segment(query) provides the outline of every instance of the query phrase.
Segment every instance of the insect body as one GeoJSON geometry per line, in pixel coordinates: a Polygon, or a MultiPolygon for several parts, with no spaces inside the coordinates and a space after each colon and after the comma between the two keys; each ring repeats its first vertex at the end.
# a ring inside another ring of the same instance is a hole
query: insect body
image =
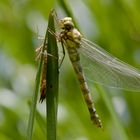
{"type": "Polygon", "coordinates": [[[62,46],[66,47],[71,61],[78,78],[83,95],[89,111],[90,113],[91,119],[98,127],[102,127],[102,124],[100,119],[97,113],[93,102],[91,96],[89,89],[87,85],[85,77],[88,78],[89,74],[90,75],[89,79],[94,80],[92,81],[109,87],[121,88],[122,89],[134,91],[140,91],[140,71],[125,63],[116,58],[107,52],[97,45],[84,38],[83,37],[79,31],[75,28],[71,18],[70,17],[66,17],[60,20],[59,21],[59,27],[61,28],[60,39],[62,46]],[[87,64],[86,68],[82,69],[81,61],[81,56],[86,60],[87,64]]]}
{"type": "Polygon", "coordinates": [[[79,46],[80,48],[81,35],[79,31],[75,28],[74,27],[73,22],[72,24],[72,19],[68,17],[65,18],[61,20],[60,19],[59,25],[60,23],[60,27],[63,31],[60,33],[60,37],[63,45],[64,44],[66,46],[69,56],[69,57],[71,61],[78,78],[83,95],[89,111],[90,113],[91,119],[98,127],[102,127],[102,125],[101,120],[100,120],[95,108],[94,104],[91,97],[90,92],[88,88],[84,74],[82,68],[80,61],[80,57],[78,52],[79,46]]]}

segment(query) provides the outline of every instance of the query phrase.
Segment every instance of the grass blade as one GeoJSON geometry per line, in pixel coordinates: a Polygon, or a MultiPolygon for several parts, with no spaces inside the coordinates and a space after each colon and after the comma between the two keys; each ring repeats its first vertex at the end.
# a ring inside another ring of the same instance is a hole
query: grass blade
{"type": "MultiPolygon", "coordinates": [[[[49,54],[47,60],[47,89],[46,98],[47,118],[47,140],[56,140],[56,131],[57,115],[58,97],[58,58],[58,50],[57,46],[56,37],[50,33],[48,30],[48,40],[47,53],[49,54]]],[[[55,12],[56,11],[52,10],[49,17],[49,21],[48,25],[49,29],[53,32],[55,32],[54,21],[54,16],[55,12]]]]}
{"type": "MultiPolygon", "coordinates": [[[[42,67],[44,55],[44,53],[41,54],[41,57],[38,68],[36,78],[35,88],[34,93],[32,99],[31,107],[30,110],[30,114],[28,123],[27,136],[27,140],[32,140],[32,136],[33,130],[34,121],[36,110],[36,106],[39,89],[40,84],[40,80],[42,71],[42,67]]],[[[47,40],[47,33],[46,31],[45,40],[44,38],[43,48],[42,52],[45,52],[44,51],[44,50],[47,40]]]]}

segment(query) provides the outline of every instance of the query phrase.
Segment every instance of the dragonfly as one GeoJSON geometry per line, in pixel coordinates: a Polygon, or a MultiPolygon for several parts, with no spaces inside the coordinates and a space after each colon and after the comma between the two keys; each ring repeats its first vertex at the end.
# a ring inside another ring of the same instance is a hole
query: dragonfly
{"type": "Polygon", "coordinates": [[[59,20],[59,27],[60,27],[62,31],[60,33],[60,41],[62,42],[62,46],[65,46],[67,50],[74,69],[78,79],[80,86],[82,92],[89,111],[91,119],[98,127],[102,128],[102,123],[96,111],[94,103],[91,97],[90,91],[87,84],[86,80],[87,74],[85,77],[85,73],[89,74],[90,72],[90,76],[89,78],[98,83],[112,87],[121,88],[129,90],[140,91],[140,71],[127,64],[116,58],[110,54],[94,43],[84,38],[80,32],[76,29],[71,17],[66,17],[64,18],[59,20]],[[86,68],[84,70],[82,67],[82,61],[80,61],[80,57],[85,57],[84,58],[88,64],[86,68]]]}
{"type": "MultiPolygon", "coordinates": [[[[140,71],[137,69],[124,62],[123,62],[106,51],[96,44],[83,37],[82,35],[75,26],[73,21],[71,17],[64,17],[63,19],[57,20],[55,20],[59,22],[57,24],[60,30],[58,34],[57,35],[58,41],[59,43],[60,41],[65,55],[65,47],[67,51],[75,72],[77,76],[81,90],[90,115],[91,120],[97,127],[102,128],[103,126],[100,118],[98,114],[97,113],[94,102],[91,95],[91,90],[90,92],[87,82],[87,78],[92,79],[93,82],[110,87],[113,87],[127,90],[136,91],[140,91],[140,71]],[[83,69],[82,60],[85,61],[87,66],[83,69]]],[[[63,58],[61,62],[63,61],[64,57],[63,58]]]]}

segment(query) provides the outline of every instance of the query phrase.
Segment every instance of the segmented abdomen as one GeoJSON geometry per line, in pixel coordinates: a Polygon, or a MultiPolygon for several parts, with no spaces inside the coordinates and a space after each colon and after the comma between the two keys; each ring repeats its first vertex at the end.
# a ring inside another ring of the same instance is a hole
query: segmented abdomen
{"type": "Polygon", "coordinates": [[[76,48],[72,47],[67,47],[68,53],[73,66],[78,78],[80,85],[80,87],[82,91],[84,98],[85,102],[86,102],[90,115],[91,119],[97,126],[101,128],[102,127],[102,123],[96,111],[94,103],[91,97],[89,89],[87,85],[87,82],[86,82],[84,74],[82,68],[80,61],[80,57],[78,52],[76,48]]]}

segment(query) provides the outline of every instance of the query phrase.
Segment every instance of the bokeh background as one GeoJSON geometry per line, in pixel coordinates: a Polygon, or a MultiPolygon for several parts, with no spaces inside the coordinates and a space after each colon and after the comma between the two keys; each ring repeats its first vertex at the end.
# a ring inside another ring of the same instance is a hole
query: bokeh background
{"type": "MultiPolygon", "coordinates": [[[[28,101],[30,101],[32,97],[34,89],[35,79],[37,68],[37,62],[35,62],[35,48],[41,44],[41,40],[37,37],[43,37],[46,32],[48,15],[51,9],[55,8],[60,18],[69,15],[68,11],[71,11],[79,29],[86,38],[97,43],[103,48],[120,59],[140,69],[140,0],[70,0],[64,1],[60,0],[56,1],[50,0],[52,1],[44,0],[40,1],[34,0],[1,0],[0,3],[0,140],[24,140],[26,136],[27,127],[29,115],[29,110],[28,101]]],[[[101,87],[99,89],[95,88],[94,83],[88,83],[93,95],[97,110],[103,122],[104,130],[102,130],[93,125],[90,120],[86,105],[84,102],[75,74],[67,56],[60,70],[60,82],[58,116],[58,129],[57,131],[58,139],[63,140],[140,140],[140,92],[135,92],[113,89],[109,89],[101,87]]],[[[45,135],[38,120],[35,123],[33,138],[35,140],[45,139],[45,135]]],[[[45,120],[45,103],[37,104],[38,111],[45,120]]]]}

